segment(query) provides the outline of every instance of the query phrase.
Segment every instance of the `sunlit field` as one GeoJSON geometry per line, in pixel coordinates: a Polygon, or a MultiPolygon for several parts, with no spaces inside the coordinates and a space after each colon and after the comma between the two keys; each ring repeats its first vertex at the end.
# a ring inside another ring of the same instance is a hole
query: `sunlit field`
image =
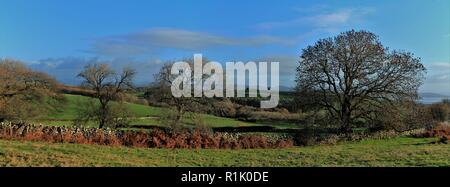
{"type": "Polygon", "coordinates": [[[0,140],[0,166],[6,166],[236,166],[240,167],[251,166],[273,166],[277,167],[284,166],[290,167],[303,166],[319,166],[324,167],[333,166],[387,166],[391,167],[406,166],[450,166],[450,144],[434,144],[435,139],[401,138],[384,140],[372,140],[357,142],[350,142],[332,146],[321,145],[306,147],[298,147],[283,149],[256,149],[234,150],[198,149],[160,149],[132,148],[69,144],[51,144],[36,142],[24,142],[0,140]]]}

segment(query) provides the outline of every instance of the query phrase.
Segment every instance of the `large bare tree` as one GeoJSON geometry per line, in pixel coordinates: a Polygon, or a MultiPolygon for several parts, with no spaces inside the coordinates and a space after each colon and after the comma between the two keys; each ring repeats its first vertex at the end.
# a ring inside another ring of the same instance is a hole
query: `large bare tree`
{"type": "Polygon", "coordinates": [[[22,62],[8,59],[0,59],[0,121],[3,121],[7,119],[21,119],[31,117],[43,110],[34,109],[32,103],[44,102],[46,97],[56,96],[56,88],[57,82],[47,74],[33,71],[25,66],[22,62]]]}
{"type": "Polygon", "coordinates": [[[113,110],[111,108],[111,101],[120,101],[124,93],[128,90],[133,88],[133,79],[136,72],[132,69],[128,68],[124,68],[121,73],[117,73],[113,70],[106,64],[90,64],[86,66],[85,65],[84,70],[77,76],[84,79],[82,86],[91,89],[95,92],[94,96],[98,99],[100,105],[98,111],[92,112],[97,116],[93,116],[98,119],[100,128],[104,127],[115,120],[112,114],[113,110]]]}
{"type": "Polygon", "coordinates": [[[394,107],[394,103],[404,100],[414,100],[417,96],[417,92],[426,71],[419,58],[414,57],[412,53],[400,51],[390,51],[380,43],[378,36],[370,32],[350,30],[332,38],[321,39],[317,43],[302,50],[301,60],[297,69],[297,89],[302,100],[306,103],[326,109],[332,118],[336,119],[343,131],[349,131],[356,120],[362,119],[366,121],[373,119],[385,107],[394,107]]]}
{"type": "MultiPolygon", "coordinates": [[[[171,92],[171,88],[172,82],[180,75],[171,74],[171,69],[175,61],[167,61],[161,68],[159,72],[155,74],[155,81],[153,85],[149,88],[152,93],[152,97],[153,97],[160,101],[168,104],[174,108],[176,112],[175,121],[176,125],[180,124],[186,112],[191,111],[200,111],[199,107],[203,104],[207,103],[208,99],[204,97],[174,97],[171,92]]],[[[189,64],[189,68],[181,71],[191,71],[192,78],[190,78],[191,84],[194,84],[195,81],[202,81],[210,76],[202,74],[201,80],[195,80],[193,76],[194,74],[194,58],[180,60],[189,64]]],[[[204,64],[208,62],[208,58],[202,58],[202,63],[204,64]]],[[[191,89],[193,89],[194,85],[191,85],[191,89]]]]}

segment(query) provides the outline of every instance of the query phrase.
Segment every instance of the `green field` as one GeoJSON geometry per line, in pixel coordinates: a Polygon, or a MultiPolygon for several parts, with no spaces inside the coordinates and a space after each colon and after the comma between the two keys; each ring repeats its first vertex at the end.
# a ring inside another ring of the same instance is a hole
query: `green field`
{"type": "MultiPolygon", "coordinates": [[[[77,113],[86,101],[91,98],[83,96],[76,95],[72,95],[64,94],[65,100],[66,101],[62,102],[56,103],[55,107],[49,107],[49,113],[46,115],[34,120],[33,122],[41,123],[44,125],[60,126],[64,125],[67,126],[72,125],[72,120],[76,118],[78,113],[77,113]]],[[[155,107],[136,104],[130,103],[126,103],[126,106],[132,111],[136,118],[132,120],[131,125],[151,125],[164,126],[167,124],[161,124],[158,119],[161,116],[168,112],[168,108],[155,107]]],[[[230,118],[226,118],[214,116],[213,115],[201,114],[200,116],[206,124],[211,127],[227,127],[250,126],[254,126],[259,124],[244,122],[230,118]]],[[[193,125],[193,121],[187,118],[183,122],[188,125],[193,125]]],[[[96,126],[93,122],[87,124],[90,126],[96,126]]]]}
{"type": "Polygon", "coordinates": [[[321,146],[299,147],[284,149],[261,149],[227,150],[205,149],[196,150],[182,149],[157,149],[114,147],[72,144],[52,144],[37,142],[27,142],[0,140],[0,166],[234,166],[238,167],[253,166],[286,166],[290,167],[299,166],[446,166],[450,166],[450,144],[433,144],[434,139],[419,139],[402,137],[388,140],[370,140],[345,143],[333,146],[321,146]]]}
{"type": "MultiPolygon", "coordinates": [[[[357,142],[348,142],[335,145],[323,145],[282,149],[247,149],[235,150],[213,149],[153,149],[73,144],[55,144],[39,142],[0,140],[0,166],[234,166],[238,167],[253,166],[286,166],[290,167],[301,166],[446,166],[450,166],[450,144],[435,144],[433,138],[424,139],[401,137],[387,140],[368,140],[357,142]]],[[[59,101],[53,107],[49,107],[49,113],[33,121],[46,125],[70,125],[85,101],[92,98],[75,95],[65,95],[65,102],[59,101]]],[[[167,124],[161,124],[158,118],[169,112],[167,108],[156,107],[127,103],[127,107],[135,114],[131,125],[156,125],[163,126],[167,124]]],[[[230,118],[225,118],[201,114],[204,123],[211,127],[219,127],[256,126],[264,123],[249,123],[230,118]]],[[[293,124],[285,124],[281,123],[272,125],[278,128],[291,128],[293,124]]],[[[183,122],[189,126],[195,124],[187,117],[183,122]]],[[[90,126],[95,126],[94,122],[90,122],[90,126]]]]}

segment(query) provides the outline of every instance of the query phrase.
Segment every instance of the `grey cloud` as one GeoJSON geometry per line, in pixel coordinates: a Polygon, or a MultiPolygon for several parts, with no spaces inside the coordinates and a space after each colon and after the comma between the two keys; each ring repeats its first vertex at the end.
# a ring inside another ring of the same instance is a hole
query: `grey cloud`
{"type": "Polygon", "coordinates": [[[290,38],[284,38],[264,35],[238,38],[236,37],[227,37],[204,32],[198,32],[179,29],[159,28],[157,29],[152,29],[141,32],[107,37],[95,40],[88,51],[93,53],[102,55],[119,56],[150,54],[158,52],[159,50],[170,49],[193,50],[207,49],[216,47],[231,46],[244,46],[251,47],[269,45],[292,45],[296,42],[290,38]]]}
{"type": "Polygon", "coordinates": [[[425,81],[432,82],[436,81],[449,80],[450,78],[450,62],[432,62],[434,63],[426,64],[425,64],[428,73],[427,74],[427,80],[425,81]]]}
{"type": "Polygon", "coordinates": [[[428,65],[427,66],[428,70],[429,69],[440,71],[450,71],[450,62],[435,62],[433,63],[432,63],[428,65]]]}
{"type": "Polygon", "coordinates": [[[427,76],[427,78],[420,90],[423,92],[430,92],[442,94],[446,95],[450,95],[450,78],[448,74],[439,74],[441,75],[436,74],[436,75],[427,76]]]}
{"type": "Polygon", "coordinates": [[[434,63],[425,64],[425,65],[427,69],[427,75],[424,84],[421,89],[425,92],[433,92],[448,95],[450,95],[450,62],[432,62],[434,63]]]}

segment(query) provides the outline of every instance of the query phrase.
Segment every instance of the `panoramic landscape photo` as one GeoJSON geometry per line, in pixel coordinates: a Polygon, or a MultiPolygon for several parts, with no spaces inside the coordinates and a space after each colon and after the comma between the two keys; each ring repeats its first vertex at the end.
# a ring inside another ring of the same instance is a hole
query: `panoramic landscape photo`
{"type": "Polygon", "coordinates": [[[34,0],[0,0],[0,166],[9,167],[265,167],[408,167],[450,167],[450,1],[444,0],[312,1],[225,1],[217,0],[182,1],[34,0]]]}

